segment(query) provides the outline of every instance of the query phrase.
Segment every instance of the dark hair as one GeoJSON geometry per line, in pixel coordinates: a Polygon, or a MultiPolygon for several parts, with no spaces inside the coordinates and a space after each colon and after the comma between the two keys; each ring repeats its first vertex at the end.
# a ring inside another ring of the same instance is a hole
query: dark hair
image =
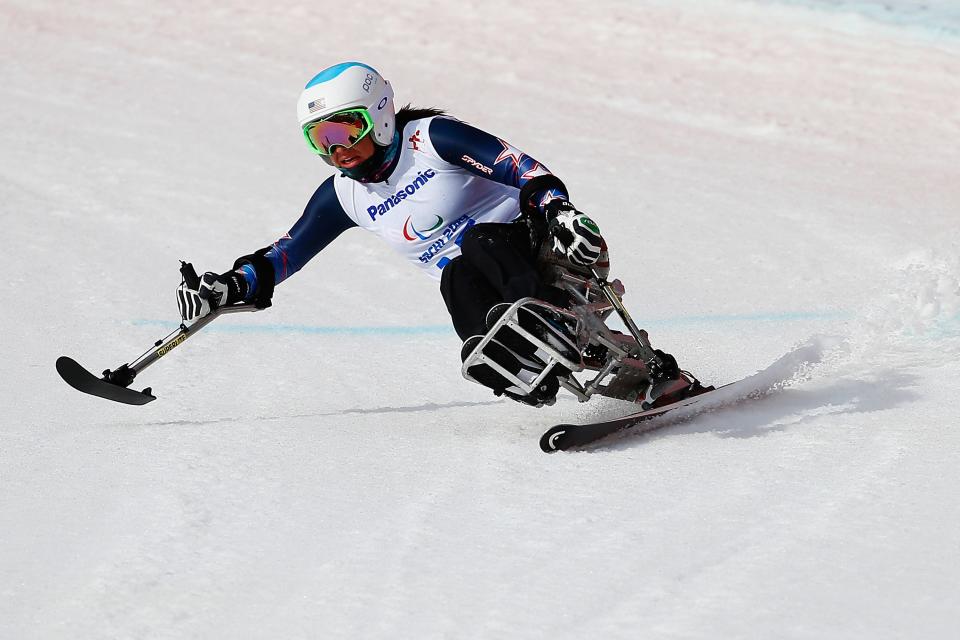
{"type": "Polygon", "coordinates": [[[433,108],[426,108],[414,107],[408,104],[396,112],[396,129],[402,131],[406,124],[414,120],[441,115],[446,115],[446,111],[441,109],[433,108]]]}

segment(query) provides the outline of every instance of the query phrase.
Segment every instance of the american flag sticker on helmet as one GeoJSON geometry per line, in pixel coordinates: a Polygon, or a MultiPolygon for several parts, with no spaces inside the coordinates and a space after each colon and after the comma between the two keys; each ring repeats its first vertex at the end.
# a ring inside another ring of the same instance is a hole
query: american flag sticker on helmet
{"type": "Polygon", "coordinates": [[[323,98],[317,99],[319,100],[312,101],[308,103],[308,107],[309,113],[313,113],[318,110],[325,108],[325,101],[323,98]]]}

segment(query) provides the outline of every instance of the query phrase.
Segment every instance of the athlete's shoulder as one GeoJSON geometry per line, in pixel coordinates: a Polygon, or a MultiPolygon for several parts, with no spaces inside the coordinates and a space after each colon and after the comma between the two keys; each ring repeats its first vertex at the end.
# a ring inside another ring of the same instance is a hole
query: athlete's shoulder
{"type": "Polygon", "coordinates": [[[422,152],[426,151],[428,155],[436,155],[430,139],[430,132],[433,122],[440,119],[452,119],[443,110],[432,108],[416,108],[407,106],[401,109],[396,116],[398,130],[400,130],[402,135],[401,144],[408,150],[422,152]]]}
{"type": "Polygon", "coordinates": [[[430,128],[432,123],[437,120],[457,120],[451,116],[442,114],[440,115],[433,115],[422,118],[418,118],[404,123],[404,131],[419,129],[427,132],[430,128]]]}
{"type": "Polygon", "coordinates": [[[426,129],[434,118],[451,118],[444,110],[433,108],[417,108],[408,106],[399,110],[396,115],[397,128],[404,131],[408,130],[408,125],[414,125],[413,129],[420,128],[426,129]]]}
{"type": "Polygon", "coordinates": [[[401,143],[404,153],[409,153],[414,157],[419,158],[419,162],[425,162],[433,166],[448,168],[449,162],[439,154],[431,136],[432,123],[442,119],[450,119],[444,115],[429,115],[429,116],[408,121],[403,127],[401,143]]]}
{"type": "Polygon", "coordinates": [[[502,152],[508,146],[501,139],[456,118],[448,116],[439,116],[431,119],[428,129],[428,135],[431,149],[441,160],[485,177],[490,177],[495,172],[491,167],[499,160],[502,152]]]}
{"type": "Polygon", "coordinates": [[[342,173],[338,173],[327,178],[321,186],[321,188],[328,184],[336,193],[339,198],[341,194],[349,193],[357,183],[357,181],[352,179],[342,173]]]}
{"type": "Polygon", "coordinates": [[[356,198],[355,194],[358,186],[362,186],[362,183],[352,179],[341,173],[337,173],[326,180],[320,188],[329,183],[329,188],[340,207],[348,218],[355,222],[359,220],[355,206],[356,198]]]}

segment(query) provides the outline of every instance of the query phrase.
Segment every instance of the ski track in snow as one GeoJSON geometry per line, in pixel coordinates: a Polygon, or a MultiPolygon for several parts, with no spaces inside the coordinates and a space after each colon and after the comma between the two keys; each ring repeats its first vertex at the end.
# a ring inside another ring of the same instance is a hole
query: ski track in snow
{"type": "Polygon", "coordinates": [[[279,421],[291,419],[348,416],[352,414],[361,415],[383,415],[424,412],[434,412],[460,408],[477,407],[486,405],[499,404],[497,400],[492,401],[470,402],[429,403],[407,406],[389,406],[346,409],[329,412],[290,414],[284,415],[238,416],[230,418],[220,418],[212,420],[187,420],[144,422],[144,426],[170,426],[205,425],[234,422],[240,420],[279,421]]]}
{"type": "Polygon", "coordinates": [[[341,11],[332,30],[316,3],[211,5],[9,1],[0,6],[0,127],[0,208],[8,253],[0,393],[0,638],[954,638],[960,625],[959,409],[960,367],[960,50],[956,4],[949,0],[653,0],[554,5],[387,3],[372,30],[368,11],[341,11]],[[279,290],[270,311],[217,325],[150,368],[133,386],[152,386],[159,400],[141,408],[115,405],[76,393],[59,380],[52,364],[65,353],[95,372],[141,353],[174,318],[178,258],[215,271],[286,232],[329,169],[305,150],[292,109],[301,85],[318,69],[340,59],[366,59],[395,83],[398,103],[436,104],[530,152],[564,178],[578,206],[596,217],[611,245],[613,271],[627,286],[626,304],[654,341],[709,384],[741,380],[719,397],[722,406],[672,418],[664,428],[574,452],[544,456],[536,440],[552,424],[619,415],[634,408],[605,398],[535,410],[499,399],[459,379],[459,349],[435,286],[361,232],[347,232],[279,290]]]}
{"type": "Polygon", "coordinates": [[[818,416],[856,412],[882,411],[920,398],[908,388],[920,384],[922,378],[909,370],[950,363],[960,351],[960,259],[954,255],[947,258],[905,257],[900,266],[901,294],[874,301],[863,315],[856,319],[846,336],[815,336],[779,358],[769,366],[716,392],[706,401],[631,429],[585,449],[607,446],[611,440],[625,441],[655,431],[682,423],[691,423],[683,432],[697,432],[697,416],[723,410],[723,416],[713,416],[703,424],[703,431],[743,437],[795,425],[818,416]],[[891,363],[899,360],[910,365],[879,368],[874,364],[878,356],[891,363]],[[923,356],[932,343],[942,351],[935,356],[923,356]],[[870,380],[856,379],[865,369],[870,372],[870,380]],[[719,420],[731,426],[717,428],[719,420]]]}
{"type": "Polygon", "coordinates": [[[810,376],[810,369],[822,361],[827,351],[842,346],[842,341],[825,337],[815,337],[806,343],[789,352],[764,369],[744,379],[732,383],[711,393],[709,397],[692,406],[679,408],[664,416],[652,419],[638,426],[611,437],[600,443],[588,445],[583,449],[590,449],[603,446],[612,439],[624,440],[678,423],[693,420],[699,415],[735,406],[743,401],[759,399],[796,384],[801,380],[810,376]]]}

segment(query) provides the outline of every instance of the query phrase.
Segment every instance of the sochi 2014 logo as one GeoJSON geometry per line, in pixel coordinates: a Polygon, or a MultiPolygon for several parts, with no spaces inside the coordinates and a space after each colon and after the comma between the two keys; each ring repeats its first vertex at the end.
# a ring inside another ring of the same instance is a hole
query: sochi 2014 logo
{"type": "Polygon", "coordinates": [[[414,221],[413,216],[409,216],[404,223],[402,232],[405,239],[410,242],[414,242],[418,240],[425,241],[435,232],[444,225],[444,221],[442,217],[434,214],[423,216],[418,216],[419,220],[414,221]]]}

